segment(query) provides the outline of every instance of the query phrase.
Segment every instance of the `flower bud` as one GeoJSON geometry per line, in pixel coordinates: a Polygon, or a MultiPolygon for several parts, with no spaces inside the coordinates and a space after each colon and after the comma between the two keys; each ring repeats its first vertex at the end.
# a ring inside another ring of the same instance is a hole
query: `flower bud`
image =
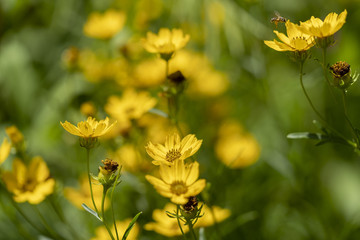
{"type": "Polygon", "coordinates": [[[197,217],[198,213],[198,204],[197,197],[195,196],[191,196],[186,204],[182,205],[181,212],[182,216],[186,219],[190,221],[191,221],[197,217]]]}

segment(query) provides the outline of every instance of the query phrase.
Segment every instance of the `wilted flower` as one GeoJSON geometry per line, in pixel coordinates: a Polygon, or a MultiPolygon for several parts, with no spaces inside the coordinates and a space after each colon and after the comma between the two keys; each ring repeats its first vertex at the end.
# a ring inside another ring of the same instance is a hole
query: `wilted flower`
{"type": "Polygon", "coordinates": [[[265,44],[271,48],[277,51],[284,51],[301,52],[305,51],[309,49],[315,44],[313,36],[310,35],[301,31],[300,26],[293,23],[292,23],[288,20],[285,24],[287,32],[287,37],[286,35],[275,30],[274,31],[274,32],[281,41],[281,42],[278,41],[274,39],[273,41],[264,41],[265,44]]]}
{"type": "Polygon", "coordinates": [[[202,140],[198,140],[192,133],[186,136],[180,141],[180,136],[176,133],[166,136],[165,145],[158,144],[154,144],[149,142],[146,148],[147,153],[154,159],[153,164],[157,165],[164,164],[171,165],[178,159],[183,160],[195,154],[198,150],[202,144],[202,140]]]}
{"type": "MultiPolygon", "coordinates": [[[[89,184],[87,175],[85,175],[81,177],[79,181],[80,185],[80,189],[78,189],[70,187],[65,187],[64,190],[64,195],[73,205],[82,210],[85,210],[82,206],[83,203],[87,205],[88,206],[93,206],[89,184]]],[[[98,182],[97,184],[93,183],[92,185],[93,193],[94,200],[97,206],[100,206],[103,194],[103,187],[98,182]]],[[[105,200],[105,205],[104,207],[106,210],[109,205],[109,201],[105,200]]]]}
{"type": "MultiPolygon", "coordinates": [[[[109,234],[105,226],[101,226],[95,229],[95,237],[91,238],[91,240],[104,240],[109,238],[109,234]]],[[[128,226],[132,220],[133,219],[126,219],[122,221],[116,221],[116,226],[120,239],[124,234],[128,226]]],[[[139,227],[137,223],[135,223],[128,236],[126,239],[129,240],[136,240],[138,237],[139,231],[139,227]]],[[[115,235],[116,237],[115,227],[113,226],[112,225],[111,231],[114,237],[115,235]]]]}
{"type": "Polygon", "coordinates": [[[10,153],[11,148],[11,144],[10,143],[7,139],[8,138],[5,138],[2,143],[0,147],[0,165],[6,160],[10,153]]]}
{"type": "Polygon", "coordinates": [[[343,61],[339,61],[331,66],[330,69],[333,76],[333,84],[337,87],[341,89],[346,89],[352,85],[357,79],[358,75],[351,75],[350,72],[350,64],[347,63],[343,61]]]}
{"type": "Polygon", "coordinates": [[[178,204],[185,204],[188,200],[189,197],[198,195],[205,187],[206,183],[205,179],[197,180],[199,176],[199,164],[196,162],[186,165],[183,160],[178,160],[174,161],[174,165],[170,166],[163,164],[160,165],[159,173],[161,179],[148,175],[145,176],[148,181],[152,184],[159,194],[165,197],[170,198],[173,203],[178,204]]]}
{"type": "Polygon", "coordinates": [[[118,182],[116,182],[119,176],[117,175],[121,173],[119,172],[118,174],[117,172],[119,168],[119,164],[117,162],[107,158],[107,159],[100,161],[102,162],[104,166],[99,166],[99,172],[97,177],[92,177],[94,178],[100,182],[104,187],[104,188],[108,188],[114,186],[112,185],[116,186],[118,182]]]}
{"type": "Polygon", "coordinates": [[[118,11],[110,9],[103,13],[104,14],[98,13],[92,13],[85,24],[83,30],[85,35],[91,37],[101,39],[107,39],[112,37],[122,29],[125,23],[126,16],[124,12],[118,11]]]}
{"type": "Polygon", "coordinates": [[[182,29],[172,29],[172,30],[165,28],[161,28],[157,35],[151,32],[147,33],[147,39],[142,39],[143,45],[146,50],[151,53],[159,53],[162,58],[168,61],[172,56],[174,52],[182,48],[186,45],[190,38],[189,34],[184,35],[182,29]]]}
{"type": "Polygon", "coordinates": [[[31,204],[38,204],[44,200],[47,196],[53,193],[54,189],[55,183],[54,179],[50,178],[50,173],[48,168],[44,160],[40,157],[34,157],[30,163],[31,164],[27,167],[20,159],[16,159],[13,161],[12,172],[4,172],[2,178],[9,192],[13,193],[13,197],[16,202],[28,202],[31,204]]]}

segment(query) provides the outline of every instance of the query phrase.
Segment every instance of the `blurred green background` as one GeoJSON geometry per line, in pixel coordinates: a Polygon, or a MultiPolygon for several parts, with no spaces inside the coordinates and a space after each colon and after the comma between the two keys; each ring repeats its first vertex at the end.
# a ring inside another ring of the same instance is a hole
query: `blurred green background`
{"type": "MultiPolygon", "coordinates": [[[[184,96],[180,119],[187,124],[189,131],[205,142],[196,156],[201,166],[200,176],[212,184],[209,190],[211,203],[231,210],[231,217],[218,225],[224,239],[294,239],[360,239],[360,157],[350,148],[342,145],[330,144],[315,146],[316,142],[309,140],[288,140],[285,135],[292,132],[319,131],[312,121],[316,118],[300,88],[298,65],[290,60],[285,53],[276,52],[265,45],[262,41],[276,38],[272,32],[276,26],[269,22],[275,10],[293,22],[305,21],[313,15],[322,19],[330,12],[348,11],[347,22],[335,36],[336,44],[328,50],[328,63],[332,64],[340,60],[349,62],[353,71],[359,70],[360,2],[347,0],[340,1],[310,0],[303,1],[289,0],[247,0],[243,1],[227,0],[184,0],[180,1],[168,0],[151,1],[147,5],[141,0],[98,1],[44,0],[0,0],[0,130],[1,141],[5,136],[5,127],[15,125],[24,133],[29,154],[42,156],[49,166],[52,175],[57,181],[58,200],[66,216],[85,239],[93,236],[93,228],[99,225],[87,212],[75,209],[61,194],[63,186],[74,186],[85,167],[85,151],[78,147],[77,139],[68,135],[58,122],[67,120],[75,123],[84,119],[79,110],[81,103],[92,100],[99,109],[103,108],[109,93],[108,83],[91,83],[80,73],[70,73],[64,66],[62,58],[64,51],[72,46],[82,49],[98,49],[105,48],[109,51],[116,51],[134,36],[140,39],[149,31],[157,32],[160,27],[180,28],[192,37],[186,48],[205,54],[215,69],[227,74],[230,87],[222,94],[211,98],[184,96]],[[252,166],[241,169],[230,169],[217,160],[213,148],[220,121],[225,117],[240,121],[247,130],[253,134],[261,146],[261,158],[252,166]],[[103,42],[86,37],[83,32],[83,26],[89,14],[95,11],[102,12],[110,8],[120,9],[127,14],[126,25],[115,38],[108,42],[103,42]],[[142,11],[155,14],[144,25],[137,25],[137,14],[142,11]],[[220,104],[219,116],[212,112],[215,104],[220,104]]],[[[124,173],[123,182],[116,191],[118,218],[133,217],[139,211],[145,212],[139,219],[140,227],[151,220],[152,209],[163,207],[167,200],[159,196],[147,182],[135,175],[124,173]]],[[[313,48],[312,57],[305,65],[304,83],[314,103],[329,120],[347,136],[351,135],[341,111],[341,106],[336,105],[328,92],[319,62],[321,51],[313,48]]],[[[348,112],[355,125],[359,127],[360,114],[357,104],[360,99],[360,86],[356,83],[348,91],[348,112]]],[[[0,239],[21,239],[16,226],[0,211],[0,239]]],[[[139,239],[166,239],[160,235],[141,229],[139,239]]],[[[42,210],[56,229],[60,228],[47,205],[42,203],[42,210]]],[[[105,149],[101,147],[94,152],[93,159],[103,159],[106,154],[105,149]]],[[[214,228],[205,229],[206,239],[217,239],[214,228]]],[[[20,217],[21,225],[35,236],[39,234],[20,217]]],[[[9,204],[8,200],[0,196],[3,206],[9,204]]],[[[4,168],[11,167],[11,158],[4,164],[4,168]]],[[[280,23],[276,30],[285,31],[284,25],[280,23]]],[[[94,163],[91,171],[96,172],[97,167],[94,163]]],[[[15,216],[15,210],[7,209],[15,216]]],[[[33,214],[29,206],[28,213],[33,214]]]]}

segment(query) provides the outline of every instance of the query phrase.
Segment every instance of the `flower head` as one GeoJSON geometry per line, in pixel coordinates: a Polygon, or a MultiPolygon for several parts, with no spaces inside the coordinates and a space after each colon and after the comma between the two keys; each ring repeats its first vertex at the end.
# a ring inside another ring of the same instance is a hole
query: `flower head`
{"type": "Polygon", "coordinates": [[[102,14],[100,13],[92,13],[85,24],[83,30],[85,35],[91,37],[101,39],[107,39],[112,37],[122,29],[125,23],[126,16],[124,12],[111,9],[102,14]]]}
{"type": "Polygon", "coordinates": [[[158,144],[154,144],[149,142],[146,148],[147,153],[154,159],[153,164],[157,165],[162,164],[172,165],[177,159],[183,160],[195,154],[198,150],[202,144],[202,140],[198,140],[192,133],[186,136],[180,141],[180,136],[176,133],[166,136],[165,145],[158,144]]]}
{"type": "Polygon", "coordinates": [[[95,138],[100,137],[104,135],[110,131],[114,126],[117,123],[115,122],[111,124],[109,123],[109,119],[107,116],[105,120],[102,120],[98,121],[94,118],[90,117],[85,121],[81,121],[76,126],[67,121],[63,122],[65,123],[60,122],[64,129],[70,133],[77,136],[84,138],[95,138]]]}
{"type": "Polygon", "coordinates": [[[6,160],[10,153],[11,147],[11,145],[7,139],[8,138],[5,138],[2,143],[0,147],[0,165],[6,160]]]}
{"type": "Polygon", "coordinates": [[[170,166],[164,164],[160,165],[159,173],[161,179],[159,179],[149,175],[146,175],[146,179],[153,185],[160,195],[170,198],[173,203],[178,204],[183,204],[187,203],[189,197],[198,195],[205,187],[206,183],[205,179],[197,180],[199,176],[199,164],[196,162],[186,165],[183,160],[178,159],[174,163],[174,165],[170,166]]]}
{"type": "MultiPolygon", "coordinates": [[[[107,239],[109,238],[109,234],[105,226],[101,226],[95,229],[95,237],[91,238],[91,240],[102,240],[107,239]]],[[[116,221],[116,228],[118,232],[119,236],[123,236],[128,226],[132,220],[133,219],[126,219],[122,221],[116,221]]],[[[129,240],[136,240],[138,237],[139,231],[139,227],[137,223],[136,222],[126,239],[129,240]]],[[[111,229],[113,236],[116,236],[115,228],[114,225],[111,229]]]]}
{"type": "Polygon", "coordinates": [[[330,69],[333,76],[333,85],[341,89],[345,89],[345,90],[349,87],[357,80],[358,76],[358,74],[351,74],[350,66],[351,65],[343,61],[339,61],[331,66],[330,69]]]}
{"type": "Polygon", "coordinates": [[[184,35],[183,31],[180,29],[172,29],[172,30],[165,28],[161,28],[157,35],[151,32],[147,32],[147,38],[142,40],[143,45],[146,50],[151,53],[159,53],[165,60],[169,60],[172,56],[174,52],[182,48],[186,45],[190,38],[189,34],[184,35]]]}
{"type": "Polygon", "coordinates": [[[274,39],[273,41],[264,41],[265,44],[271,48],[277,51],[291,51],[296,52],[301,51],[305,51],[309,49],[315,44],[314,39],[311,35],[308,34],[301,31],[300,26],[296,25],[297,24],[292,23],[288,20],[285,25],[286,27],[287,33],[287,37],[286,35],[275,30],[273,31],[282,42],[280,42],[274,39]]]}
{"type": "Polygon", "coordinates": [[[4,172],[2,177],[4,181],[9,192],[13,193],[13,197],[16,202],[28,202],[31,204],[38,204],[54,191],[55,182],[54,179],[50,178],[50,173],[48,168],[44,160],[40,157],[34,157],[30,163],[28,167],[19,159],[15,159],[13,162],[12,172],[4,172]]]}
{"type": "Polygon", "coordinates": [[[335,34],[344,24],[346,20],[347,12],[345,9],[341,14],[332,13],[328,14],[324,20],[324,22],[320,19],[313,16],[308,20],[305,22],[300,22],[300,30],[304,32],[306,34],[319,38],[323,38],[331,36],[335,34]]]}

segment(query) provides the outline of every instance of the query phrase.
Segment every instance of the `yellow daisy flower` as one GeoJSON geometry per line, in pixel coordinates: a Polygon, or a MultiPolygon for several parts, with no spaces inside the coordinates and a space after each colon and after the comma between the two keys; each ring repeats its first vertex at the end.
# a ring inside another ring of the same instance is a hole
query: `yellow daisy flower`
{"type": "Polygon", "coordinates": [[[90,14],[88,19],[84,26],[83,30],[85,35],[91,37],[101,39],[108,39],[112,37],[122,29],[125,23],[126,16],[124,12],[118,11],[110,9],[102,14],[97,12],[90,14]]]}
{"type": "Polygon", "coordinates": [[[16,202],[28,202],[31,204],[38,204],[44,200],[47,196],[53,193],[54,189],[55,183],[54,179],[50,178],[50,173],[48,168],[45,162],[41,157],[38,156],[33,158],[28,167],[19,159],[14,159],[12,168],[12,172],[8,171],[3,173],[2,177],[5,184],[9,192],[13,193],[13,197],[16,202]]]}
{"type": "Polygon", "coordinates": [[[173,53],[178,50],[182,48],[186,45],[190,38],[189,34],[184,35],[183,31],[180,29],[172,29],[172,30],[165,28],[161,28],[157,35],[151,32],[147,32],[147,38],[142,40],[143,45],[146,50],[151,53],[158,53],[161,55],[169,57],[166,60],[170,59],[173,53]]]}
{"type": "Polygon", "coordinates": [[[199,163],[195,162],[185,166],[184,161],[179,159],[174,162],[174,165],[170,166],[164,164],[160,165],[159,173],[161,179],[148,175],[145,176],[148,181],[153,185],[160,195],[171,199],[172,202],[176,204],[183,204],[187,203],[190,196],[195,196],[199,194],[205,187],[206,183],[205,179],[197,180],[199,176],[199,163]]]}
{"type": "Polygon", "coordinates": [[[193,134],[186,135],[180,142],[180,136],[176,133],[173,134],[166,137],[165,145],[158,144],[154,144],[149,142],[147,146],[145,147],[147,152],[154,160],[152,163],[155,165],[159,165],[163,163],[163,164],[172,165],[174,161],[178,159],[183,160],[195,154],[198,150],[202,144],[202,140],[198,140],[193,134]]]}
{"type": "Polygon", "coordinates": [[[65,123],[60,122],[64,129],[70,133],[77,136],[84,138],[95,138],[100,137],[104,135],[110,131],[114,126],[117,123],[115,122],[111,124],[109,123],[109,119],[107,116],[105,120],[96,121],[96,119],[91,117],[87,117],[89,118],[85,121],[81,121],[76,126],[67,121],[65,121],[65,123]]]}
{"type": "Polygon", "coordinates": [[[8,138],[5,138],[2,143],[0,147],[0,165],[6,160],[10,153],[11,148],[11,144],[10,143],[7,139],[8,138]]]}
{"type": "MultiPolygon", "coordinates": [[[[88,177],[87,175],[83,175],[80,179],[79,181],[80,185],[80,189],[69,187],[65,187],[64,190],[64,195],[66,199],[67,199],[75,206],[79,209],[84,210],[82,206],[83,203],[92,208],[93,208],[93,203],[91,198],[91,194],[89,186],[88,177]]],[[[93,191],[93,195],[95,202],[96,206],[101,206],[102,197],[103,193],[103,186],[97,183],[97,184],[93,183],[92,185],[93,191]]],[[[107,209],[109,206],[109,202],[107,198],[106,198],[104,206],[104,209],[107,209]]]]}
{"type": "MultiPolygon", "coordinates": [[[[91,240],[102,240],[109,239],[109,234],[105,226],[101,226],[95,229],[95,237],[91,238],[91,240]]],[[[133,219],[126,219],[122,221],[116,221],[116,225],[119,237],[122,238],[128,226],[132,220],[133,219]]],[[[137,223],[135,223],[135,224],[131,230],[127,238],[127,240],[134,240],[138,239],[139,229],[139,227],[137,223]]],[[[111,229],[113,236],[116,236],[115,228],[113,225],[111,229]]]]}
{"type": "Polygon", "coordinates": [[[280,42],[274,39],[273,41],[264,41],[265,44],[271,48],[277,51],[305,51],[311,48],[315,44],[314,39],[312,36],[305,33],[300,29],[299,25],[294,24],[289,21],[287,21],[285,25],[287,30],[287,37],[286,35],[275,30],[274,32],[277,36],[282,42],[280,42]]]}
{"type": "Polygon", "coordinates": [[[324,22],[320,19],[313,16],[308,20],[305,22],[300,22],[300,30],[304,32],[306,34],[319,38],[323,38],[328,37],[333,35],[343,26],[346,21],[347,11],[345,10],[340,14],[332,13],[328,14],[324,20],[324,22]]]}

